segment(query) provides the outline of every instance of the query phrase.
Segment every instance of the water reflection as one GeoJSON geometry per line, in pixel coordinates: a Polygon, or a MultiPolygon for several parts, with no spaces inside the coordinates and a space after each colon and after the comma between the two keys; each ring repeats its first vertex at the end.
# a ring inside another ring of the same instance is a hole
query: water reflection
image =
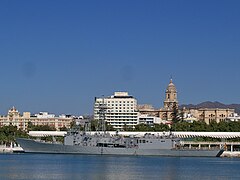
{"type": "Polygon", "coordinates": [[[238,170],[240,163],[238,159],[205,158],[178,158],[156,157],[142,157],[120,156],[93,156],[71,155],[32,154],[22,154],[20,155],[0,155],[0,179],[43,179],[61,180],[70,179],[86,179],[97,180],[101,179],[105,180],[120,179],[132,180],[139,179],[167,179],[169,180],[182,179],[239,179],[240,177],[238,170]]]}

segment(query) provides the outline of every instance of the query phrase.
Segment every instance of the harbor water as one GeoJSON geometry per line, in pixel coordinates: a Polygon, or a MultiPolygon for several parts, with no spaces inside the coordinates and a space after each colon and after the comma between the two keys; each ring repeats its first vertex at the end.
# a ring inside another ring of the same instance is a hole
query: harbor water
{"type": "Polygon", "coordinates": [[[91,180],[121,180],[158,179],[174,180],[199,179],[209,180],[216,179],[240,179],[240,173],[239,169],[240,165],[240,158],[208,158],[200,157],[202,158],[184,157],[160,157],[120,156],[69,155],[55,154],[0,154],[0,179],[3,180],[13,179],[30,180],[62,180],[72,180],[76,179],[91,180]]]}

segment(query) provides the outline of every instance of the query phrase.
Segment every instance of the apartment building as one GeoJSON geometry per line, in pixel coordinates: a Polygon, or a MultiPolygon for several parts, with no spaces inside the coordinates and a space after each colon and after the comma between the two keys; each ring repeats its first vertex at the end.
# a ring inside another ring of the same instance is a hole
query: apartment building
{"type": "Polygon", "coordinates": [[[94,119],[96,120],[100,120],[104,118],[107,123],[111,125],[116,129],[120,130],[124,128],[124,126],[126,126],[134,128],[134,126],[138,124],[138,123],[137,100],[132,96],[127,93],[129,92],[115,92],[114,95],[107,97],[99,97],[95,98],[94,111],[94,119]],[[104,113],[104,117],[102,117],[103,115],[104,113]],[[101,112],[104,111],[103,113],[101,112]]]}

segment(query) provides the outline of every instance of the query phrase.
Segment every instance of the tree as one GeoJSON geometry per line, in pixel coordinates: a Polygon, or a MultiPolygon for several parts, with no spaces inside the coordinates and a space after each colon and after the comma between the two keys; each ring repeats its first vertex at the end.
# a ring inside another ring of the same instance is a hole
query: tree
{"type": "Polygon", "coordinates": [[[32,127],[34,126],[32,122],[30,120],[28,123],[27,129],[28,131],[32,131],[32,127]]]}
{"type": "Polygon", "coordinates": [[[98,130],[98,120],[91,120],[90,124],[91,122],[91,131],[95,131],[98,130]]]}
{"type": "Polygon", "coordinates": [[[152,129],[150,126],[142,123],[135,126],[135,131],[151,131],[152,129]]]}
{"type": "Polygon", "coordinates": [[[67,131],[69,130],[65,127],[67,126],[64,126],[60,128],[60,131],[67,131]]]}
{"type": "Polygon", "coordinates": [[[33,126],[31,127],[32,131],[56,131],[56,128],[52,126],[46,125],[35,125],[37,126],[33,126]]]}
{"type": "Polygon", "coordinates": [[[192,123],[190,123],[190,131],[196,131],[200,132],[201,131],[202,132],[207,131],[208,127],[208,125],[203,121],[195,121],[192,123]]]}
{"type": "Polygon", "coordinates": [[[113,126],[106,122],[105,127],[106,127],[106,131],[114,131],[114,130],[113,126]]]}
{"type": "Polygon", "coordinates": [[[214,132],[218,132],[219,130],[218,125],[216,121],[211,121],[208,126],[208,131],[214,132]]]}
{"type": "Polygon", "coordinates": [[[163,123],[159,124],[154,124],[154,125],[152,129],[154,129],[152,130],[156,132],[161,131],[169,131],[170,129],[168,125],[166,124],[161,124],[163,123]]]}
{"type": "Polygon", "coordinates": [[[174,101],[172,108],[173,111],[171,115],[172,117],[172,122],[175,123],[176,123],[182,120],[180,117],[178,108],[176,103],[174,101]]]}
{"type": "Polygon", "coordinates": [[[17,128],[18,127],[10,125],[12,126],[4,126],[0,128],[0,140],[1,144],[11,144],[9,143],[14,142],[16,137],[29,137],[27,133],[25,131],[21,130],[17,130],[17,128]]]}

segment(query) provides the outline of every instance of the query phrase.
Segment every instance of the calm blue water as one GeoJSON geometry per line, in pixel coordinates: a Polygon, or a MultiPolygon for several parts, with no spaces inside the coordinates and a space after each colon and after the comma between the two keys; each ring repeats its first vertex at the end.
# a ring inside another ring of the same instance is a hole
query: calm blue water
{"type": "Polygon", "coordinates": [[[95,180],[115,180],[122,179],[126,180],[130,179],[132,180],[147,179],[151,180],[156,179],[176,180],[181,179],[201,179],[205,180],[220,179],[240,179],[240,159],[228,158],[184,158],[156,157],[150,157],[110,156],[97,156],[75,155],[63,155],[41,154],[0,154],[0,180],[15,179],[31,180],[38,179],[44,179],[63,180],[67,179],[74,180],[72,179],[95,180]]]}

